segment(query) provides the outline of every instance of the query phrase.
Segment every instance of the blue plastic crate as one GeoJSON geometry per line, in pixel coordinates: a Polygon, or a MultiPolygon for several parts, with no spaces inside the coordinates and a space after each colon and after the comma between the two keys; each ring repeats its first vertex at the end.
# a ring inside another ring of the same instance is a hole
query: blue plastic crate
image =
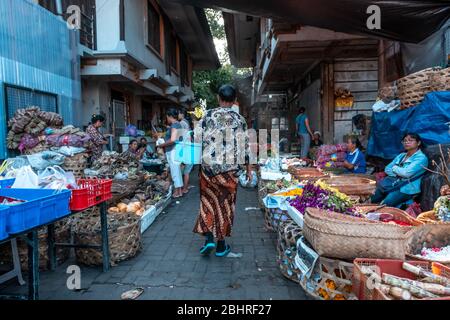
{"type": "Polygon", "coordinates": [[[15,182],[15,178],[11,179],[4,179],[0,180],[0,188],[10,188],[15,182]]]}
{"type": "Polygon", "coordinates": [[[45,224],[70,214],[69,203],[71,194],[71,190],[64,190],[58,193],[54,190],[40,189],[0,189],[0,196],[4,196],[27,201],[21,204],[9,206],[9,209],[6,230],[9,234],[16,234],[45,224]]]}
{"type": "Polygon", "coordinates": [[[5,206],[0,206],[0,241],[4,240],[4,239],[8,238],[8,234],[6,230],[7,219],[7,215],[9,210],[9,208],[5,206]]]}

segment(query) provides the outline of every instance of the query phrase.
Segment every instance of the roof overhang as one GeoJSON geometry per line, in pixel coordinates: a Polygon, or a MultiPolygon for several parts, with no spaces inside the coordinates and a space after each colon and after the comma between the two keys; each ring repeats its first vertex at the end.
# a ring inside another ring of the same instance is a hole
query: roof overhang
{"type": "Polygon", "coordinates": [[[255,58],[260,27],[260,19],[257,17],[250,16],[243,14],[233,14],[224,12],[223,15],[231,64],[239,68],[247,68],[255,66],[255,58]]]}
{"type": "Polygon", "coordinates": [[[172,1],[162,0],[158,2],[171,22],[177,34],[180,38],[193,61],[193,70],[209,70],[218,69],[220,66],[220,62],[216,50],[204,9],[174,2],[172,1]]]}
{"type": "Polygon", "coordinates": [[[383,0],[348,0],[344,1],[328,0],[204,0],[165,0],[179,3],[243,13],[255,16],[272,18],[279,21],[285,21],[290,23],[306,25],[348,33],[366,35],[404,42],[418,43],[439,30],[450,17],[450,8],[448,0],[431,0],[423,1],[405,0],[401,1],[383,0]],[[373,13],[369,10],[371,5],[376,5],[380,9],[381,21],[381,29],[369,29],[367,22],[373,13]]]}

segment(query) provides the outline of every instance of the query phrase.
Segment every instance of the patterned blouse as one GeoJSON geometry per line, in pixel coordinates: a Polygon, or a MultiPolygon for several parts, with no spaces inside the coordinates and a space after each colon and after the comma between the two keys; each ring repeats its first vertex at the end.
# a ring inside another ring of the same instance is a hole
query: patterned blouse
{"type": "Polygon", "coordinates": [[[96,160],[100,158],[103,152],[103,147],[104,145],[102,144],[105,140],[104,136],[99,132],[97,128],[96,128],[92,125],[91,125],[87,128],[86,133],[91,137],[92,145],[91,149],[92,153],[92,160],[96,160]]]}
{"type": "Polygon", "coordinates": [[[249,149],[248,144],[249,140],[247,134],[247,124],[244,117],[235,112],[230,108],[224,108],[220,107],[208,111],[195,130],[195,138],[196,142],[201,137],[203,152],[202,170],[207,176],[211,177],[231,171],[238,171],[243,169],[243,165],[249,162],[248,151],[249,149]],[[216,144],[216,139],[222,139],[219,137],[223,137],[223,144],[216,144]],[[233,139],[227,144],[229,138],[233,139]],[[241,147],[245,144],[244,148],[241,147]]]}

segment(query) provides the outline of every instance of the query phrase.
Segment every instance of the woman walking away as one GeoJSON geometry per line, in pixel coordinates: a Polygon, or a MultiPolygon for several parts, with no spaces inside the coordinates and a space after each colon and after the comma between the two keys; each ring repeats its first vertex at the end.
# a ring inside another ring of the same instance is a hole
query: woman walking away
{"type": "Polygon", "coordinates": [[[421,138],[418,134],[412,133],[407,133],[403,138],[402,142],[406,152],[400,154],[385,168],[385,172],[388,176],[379,183],[375,194],[372,198],[372,203],[380,203],[392,207],[398,207],[412,199],[421,192],[421,179],[426,170],[425,169],[428,165],[428,159],[421,149],[423,145],[421,138]]]}
{"type": "Polygon", "coordinates": [[[347,170],[347,173],[362,174],[366,174],[366,163],[364,154],[361,150],[362,146],[358,138],[354,137],[348,138],[348,152],[346,156],[346,160],[344,162],[344,166],[347,170]]]}
{"type": "Polygon", "coordinates": [[[91,138],[92,145],[91,150],[91,163],[98,159],[102,156],[104,146],[108,144],[108,142],[105,136],[98,131],[104,125],[105,119],[103,116],[94,114],[91,119],[91,123],[87,128],[86,132],[91,138]]]}
{"type": "MultiPolygon", "coordinates": [[[[231,137],[236,137],[239,132],[246,133],[247,125],[244,118],[231,109],[236,100],[236,89],[230,85],[224,85],[219,90],[219,108],[209,110],[198,126],[202,129],[203,139],[203,161],[200,174],[200,192],[201,200],[200,211],[193,231],[206,237],[206,242],[199,252],[204,255],[209,255],[215,248],[217,257],[226,257],[231,251],[231,247],[225,243],[225,238],[231,236],[236,204],[236,196],[238,184],[238,171],[242,168],[239,162],[243,158],[241,152],[248,152],[248,139],[244,138],[246,148],[235,148],[234,143],[226,143],[227,131],[231,137]],[[217,139],[220,134],[223,138],[223,145],[217,146],[217,139]],[[217,238],[217,245],[214,243],[217,238]]],[[[247,177],[251,180],[252,174],[247,155],[244,160],[247,165],[247,177]]]]}
{"type": "MultiPolygon", "coordinates": [[[[191,130],[191,126],[188,120],[187,114],[188,113],[184,110],[179,113],[179,118],[178,118],[183,130],[183,141],[186,142],[192,142],[191,130]]],[[[192,172],[194,165],[192,164],[184,164],[182,169],[183,175],[183,179],[184,185],[183,190],[183,194],[187,194],[189,192],[190,186],[189,188],[190,173],[192,172]]]]}
{"type": "Polygon", "coordinates": [[[304,159],[305,158],[307,158],[310,147],[311,140],[313,136],[313,134],[309,124],[309,120],[306,114],[305,113],[306,109],[302,106],[299,110],[299,114],[296,119],[296,131],[297,135],[300,139],[301,148],[300,157],[304,159]]]}
{"type": "Polygon", "coordinates": [[[165,138],[165,142],[157,147],[166,149],[165,150],[167,160],[169,164],[171,176],[173,181],[175,190],[173,194],[173,198],[179,198],[183,196],[182,190],[183,186],[183,182],[181,170],[181,164],[175,160],[175,143],[180,140],[180,131],[178,131],[182,128],[178,120],[178,115],[179,111],[175,108],[171,108],[167,111],[166,116],[167,122],[169,126],[165,138]]]}

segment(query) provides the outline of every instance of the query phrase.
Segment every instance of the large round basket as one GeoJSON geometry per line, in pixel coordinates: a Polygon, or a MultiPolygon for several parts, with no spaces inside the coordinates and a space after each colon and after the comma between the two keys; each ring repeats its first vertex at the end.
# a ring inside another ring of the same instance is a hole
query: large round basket
{"type": "MultiPolygon", "coordinates": [[[[47,227],[38,229],[39,245],[39,267],[40,271],[44,271],[48,270],[49,261],[48,256],[47,227]]],[[[55,224],[55,243],[69,243],[70,239],[70,218],[67,218],[55,224]]],[[[17,238],[17,245],[22,271],[28,271],[28,247],[26,242],[21,238],[17,238]]],[[[12,265],[13,260],[12,255],[10,242],[0,245],[0,264],[5,265],[12,265]]],[[[70,248],[57,247],[56,251],[57,263],[59,265],[67,261],[70,255],[70,248]]]]}
{"type": "Polygon", "coordinates": [[[431,76],[435,73],[436,69],[434,68],[429,68],[409,75],[398,80],[397,79],[398,97],[401,101],[401,108],[407,108],[415,106],[423,100],[425,95],[431,91],[431,85],[430,80],[431,76]]]}
{"type": "Polygon", "coordinates": [[[407,241],[407,256],[414,260],[419,260],[437,262],[448,265],[450,265],[450,258],[443,261],[438,261],[425,258],[420,255],[421,251],[424,247],[429,248],[438,248],[445,247],[450,245],[450,223],[443,223],[441,224],[427,224],[419,227],[415,229],[407,241]]]}
{"type": "Polygon", "coordinates": [[[66,157],[62,168],[66,171],[68,172],[72,172],[74,175],[76,179],[82,179],[84,176],[84,171],[87,167],[87,161],[88,155],[85,153],[81,153],[70,157],[66,157]]]}
{"type": "Polygon", "coordinates": [[[282,222],[279,227],[278,234],[278,243],[277,247],[278,255],[278,259],[277,259],[281,273],[288,279],[297,283],[299,283],[299,277],[300,273],[298,268],[295,262],[295,257],[297,253],[297,243],[298,239],[302,236],[302,230],[293,220],[289,219],[289,220],[282,222]]]}
{"type": "MultiPolygon", "coordinates": [[[[134,214],[108,214],[108,230],[110,253],[110,262],[113,266],[120,262],[136,256],[142,247],[141,234],[140,217],[134,214]]],[[[75,243],[82,245],[92,244],[101,245],[100,219],[98,209],[94,209],[83,213],[77,216],[74,222],[75,243]]],[[[75,251],[77,260],[79,263],[91,266],[97,266],[102,264],[103,256],[101,251],[93,249],[81,249],[77,248],[75,251]]]]}
{"type": "Polygon", "coordinates": [[[445,68],[447,69],[438,70],[431,74],[430,77],[430,82],[431,90],[434,91],[449,91],[450,89],[450,68],[445,68]]]}
{"type": "Polygon", "coordinates": [[[405,227],[384,223],[376,222],[363,218],[359,218],[319,209],[307,208],[304,220],[304,226],[303,233],[305,237],[319,255],[332,258],[342,259],[369,258],[392,259],[404,259],[406,254],[405,242],[411,231],[413,231],[412,227],[405,227]]]}
{"type": "Polygon", "coordinates": [[[292,174],[297,180],[304,181],[316,181],[319,179],[327,177],[327,175],[319,170],[315,168],[303,168],[289,167],[288,172],[292,174]]]}
{"type": "Polygon", "coordinates": [[[366,197],[371,195],[375,192],[376,188],[376,181],[374,180],[359,176],[347,175],[341,176],[336,176],[320,179],[326,183],[330,186],[337,189],[341,192],[347,195],[352,196],[360,196],[366,197]]]}

